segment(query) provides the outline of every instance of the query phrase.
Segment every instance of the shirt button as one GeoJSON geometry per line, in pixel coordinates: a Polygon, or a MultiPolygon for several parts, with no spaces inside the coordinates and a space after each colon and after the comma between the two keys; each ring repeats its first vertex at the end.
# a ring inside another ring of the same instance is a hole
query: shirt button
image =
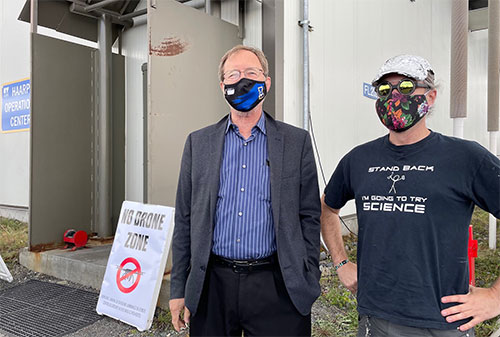
{"type": "Polygon", "coordinates": [[[243,163],[242,168],[245,169],[246,167],[245,163],[244,165],[243,163]]]}
{"type": "Polygon", "coordinates": [[[240,217],[244,214],[240,211],[238,214],[240,217]]]}
{"type": "Polygon", "coordinates": [[[239,239],[235,240],[239,243],[241,240],[239,239]]]}
{"type": "Polygon", "coordinates": [[[246,142],[245,141],[244,146],[247,146],[249,144],[246,142]]]}
{"type": "Polygon", "coordinates": [[[242,193],[243,191],[244,193],[245,189],[243,187],[240,189],[242,193]]]}

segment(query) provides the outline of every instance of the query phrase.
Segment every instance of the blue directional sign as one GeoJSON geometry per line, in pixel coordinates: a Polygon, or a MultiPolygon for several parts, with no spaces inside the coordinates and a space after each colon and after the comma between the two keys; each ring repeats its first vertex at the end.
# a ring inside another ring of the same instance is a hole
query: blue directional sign
{"type": "Polygon", "coordinates": [[[378,99],[378,97],[375,91],[375,86],[374,88],[371,84],[364,82],[363,85],[363,95],[366,97],[373,99],[378,99]]]}
{"type": "Polygon", "coordinates": [[[12,132],[29,130],[30,126],[30,79],[24,79],[18,81],[7,83],[3,85],[1,90],[2,104],[2,132],[12,132]]]}

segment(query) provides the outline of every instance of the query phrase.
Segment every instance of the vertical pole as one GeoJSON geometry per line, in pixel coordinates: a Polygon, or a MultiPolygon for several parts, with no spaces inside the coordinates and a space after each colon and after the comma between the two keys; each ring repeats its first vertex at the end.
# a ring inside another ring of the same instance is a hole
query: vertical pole
{"type": "Polygon", "coordinates": [[[112,182],[111,178],[112,166],[112,137],[111,102],[111,55],[112,51],[111,24],[110,16],[104,15],[98,19],[98,37],[99,73],[98,77],[99,81],[98,114],[98,130],[96,134],[98,138],[97,144],[98,158],[97,168],[98,174],[96,181],[97,201],[97,228],[99,236],[104,237],[112,235],[111,212],[112,207],[111,200],[112,182]]]}
{"type": "Polygon", "coordinates": [[[37,33],[38,17],[38,0],[31,0],[30,7],[30,22],[31,26],[30,27],[30,32],[33,33],[37,33]]]}
{"type": "Polygon", "coordinates": [[[456,117],[457,118],[453,118],[453,136],[459,138],[463,138],[464,136],[464,122],[466,118],[456,117]]]}
{"type": "MultiPolygon", "coordinates": [[[[38,18],[38,0],[31,0],[30,7],[30,75],[30,81],[31,85],[30,94],[30,102],[31,106],[30,111],[30,119],[29,140],[30,144],[29,157],[29,170],[30,174],[29,179],[29,200],[30,210],[33,203],[32,196],[32,176],[33,170],[32,166],[33,158],[33,142],[32,127],[34,122],[33,113],[32,115],[33,107],[33,82],[34,78],[33,74],[34,62],[34,48],[33,44],[34,36],[37,32],[38,18]]],[[[28,247],[31,247],[32,237],[31,231],[32,217],[31,209],[29,212],[28,219],[29,224],[28,231],[28,247]]]]}
{"type": "Polygon", "coordinates": [[[453,124],[454,136],[463,138],[463,130],[464,120],[467,116],[467,67],[468,61],[467,57],[468,49],[467,43],[468,39],[468,0],[452,0],[451,33],[451,43],[450,96],[450,116],[453,120],[453,124]]]}
{"type": "MultiPolygon", "coordinates": [[[[490,150],[494,155],[498,155],[497,142],[497,138],[499,131],[500,83],[500,23],[500,0],[489,0],[488,12],[489,16],[488,31],[488,122],[487,129],[490,134],[490,150]]],[[[494,216],[489,214],[489,249],[496,249],[496,220],[494,216]]]]}
{"type": "Polygon", "coordinates": [[[210,15],[211,15],[211,0],[205,0],[205,12],[210,15]]]}
{"type": "Polygon", "coordinates": [[[309,38],[309,0],[303,0],[303,20],[301,23],[303,31],[303,126],[305,130],[309,130],[309,38]]]}

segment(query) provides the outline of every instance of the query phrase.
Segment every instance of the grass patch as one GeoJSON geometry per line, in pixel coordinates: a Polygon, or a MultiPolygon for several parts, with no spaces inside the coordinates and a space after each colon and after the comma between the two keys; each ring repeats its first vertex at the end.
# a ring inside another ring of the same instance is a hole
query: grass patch
{"type": "MultiPolygon", "coordinates": [[[[328,319],[328,321],[321,319],[316,320],[312,327],[314,337],[332,336],[352,337],[356,336],[358,321],[358,314],[356,308],[356,299],[340,282],[335,271],[330,275],[324,275],[321,279],[321,283],[323,291],[319,299],[326,305],[335,307],[338,314],[328,319]]],[[[478,239],[478,257],[475,262],[476,286],[481,287],[490,287],[500,275],[500,221],[497,220],[497,251],[489,250],[488,243],[488,213],[476,207],[471,221],[474,231],[474,239],[478,239]]],[[[476,337],[485,337],[489,336],[499,328],[498,317],[478,324],[475,328],[476,337]]],[[[344,237],[344,244],[350,260],[354,262],[356,259],[357,238],[352,235],[344,237]]]]}
{"type": "MultiPolygon", "coordinates": [[[[478,256],[475,261],[476,287],[490,287],[500,275],[500,221],[497,220],[497,251],[490,250],[488,245],[489,215],[484,211],[476,207],[471,222],[473,226],[474,238],[478,240],[478,256]]],[[[475,329],[477,337],[487,337],[500,328],[497,317],[478,324],[475,329]]]]}
{"type": "Polygon", "coordinates": [[[165,310],[160,308],[156,308],[155,318],[152,325],[152,328],[156,330],[161,330],[165,331],[174,330],[174,328],[172,322],[172,318],[171,314],[169,310],[165,310]]]}
{"type": "Polygon", "coordinates": [[[0,217],[0,254],[9,268],[18,261],[19,250],[27,246],[28,238],[28,226],[26,223],[16,220],[8,219],[0,217]]]}

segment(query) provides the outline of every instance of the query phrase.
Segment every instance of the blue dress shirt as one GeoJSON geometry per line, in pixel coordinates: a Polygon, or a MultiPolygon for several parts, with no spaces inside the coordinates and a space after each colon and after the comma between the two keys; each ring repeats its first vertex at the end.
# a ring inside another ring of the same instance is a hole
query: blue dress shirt
{"type": "Polygon", "coordinates": [[[276,250],[276,243],[271,203],[270,180],[270,171],[264,113],[256,125],[252,128],[250,137],[245,140],[238,128],[229,118],[226,130],[220,176],[219,188],[216,209],[212,252],[217,255],[232,259],[244,260],[264,258],[273,254],[276,250]]]}

